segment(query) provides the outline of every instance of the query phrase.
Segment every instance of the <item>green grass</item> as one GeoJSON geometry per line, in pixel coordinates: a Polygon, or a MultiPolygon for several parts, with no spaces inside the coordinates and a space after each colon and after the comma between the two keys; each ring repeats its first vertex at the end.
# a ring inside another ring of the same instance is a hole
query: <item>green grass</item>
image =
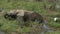
{"type": "Polygon", "coordinates": [[[60,23],[52,22],[51,23],[50,21],[49,26],[57,28],[60,28],[60,23]]]}
{"type": "Polygon", "coordinates": [[[45,34],[60,34],[60,31],[54,31],[52,32],[48,32],[45,34]]]}

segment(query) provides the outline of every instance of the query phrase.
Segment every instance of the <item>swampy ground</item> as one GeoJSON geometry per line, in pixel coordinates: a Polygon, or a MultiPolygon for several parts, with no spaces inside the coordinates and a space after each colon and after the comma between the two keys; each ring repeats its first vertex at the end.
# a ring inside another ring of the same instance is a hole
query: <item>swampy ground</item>
{"type": "MultiPolygon", "coordinates": [[[[4,11],[9,12],[9,10],[14,9],[23,9],[31,11],[34,11],[42,15],[47,22],[47,26],[53,31],[51,32],[47,32],[44,34],[60,34],[60,23],[58,22],[54,22],[53,18],[56,16],[60,17],[59,14],[60,16],[60,10],[56,9],[50,10],[49,8],[50,6],[48,5],[52,5],[55,4],[47,1],[49,0],[38,1],[32,0],[34,1],[30,0],[32,1],[24,0],[0,0],[0,9],[1,7],[4,11]],[[45,9],[44,6],[44,5],[46,5],[45,9]]],[[[35,23],[33,22],[29,24],[32,25],[32,27],[25,27],[25,25],[22,29],[20,26],[20,23],[16,20],[7,20],[2,16],[4,15],[0,13],[0,30],[4,31],[6,34],[40,34],[42,32],[41,28],[41,24],[37,24],[37,22],[35,23]]],[[[56,2],[56,4],[59,4],[59,2],[56,2]]],[[[54,6],[53,5],[53,7],[54,7],[54,6]]]]}

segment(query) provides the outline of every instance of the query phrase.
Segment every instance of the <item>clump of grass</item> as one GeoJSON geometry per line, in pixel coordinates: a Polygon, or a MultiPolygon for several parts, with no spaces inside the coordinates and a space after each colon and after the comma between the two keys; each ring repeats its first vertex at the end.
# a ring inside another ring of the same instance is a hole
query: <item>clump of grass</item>
{"type": "Polygon", "coordinates": [[[55,22],[51,21],[53,22],[48,23],[49,26],[57,28],[60,28],[60,23],[55,22]]]}
{"type": "Polygon", "coordinates": [[[52,32],[48,32],[45,34],[60,34],[60,31],[53,31],[52,32]]]}

